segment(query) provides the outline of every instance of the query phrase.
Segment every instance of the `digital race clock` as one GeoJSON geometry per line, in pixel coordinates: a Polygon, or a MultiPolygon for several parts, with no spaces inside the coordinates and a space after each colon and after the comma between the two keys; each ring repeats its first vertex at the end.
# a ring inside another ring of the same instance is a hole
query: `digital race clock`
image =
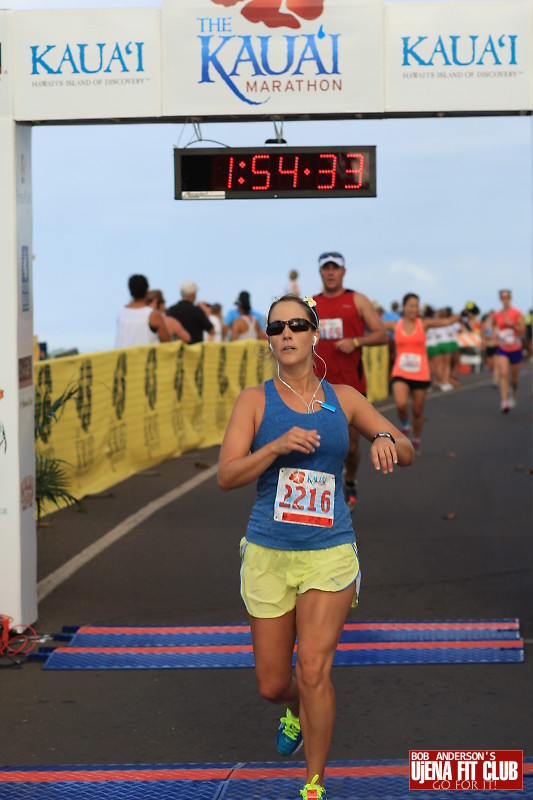
{"type": "Polygon", "coordinates": [[[376,146],[327,147],[288,147],[276,145],[271,147],[251,148],[218,148],[174,149],[175,180],[175,199],[229,199],[315,197],[376,197],[376,146]]]}

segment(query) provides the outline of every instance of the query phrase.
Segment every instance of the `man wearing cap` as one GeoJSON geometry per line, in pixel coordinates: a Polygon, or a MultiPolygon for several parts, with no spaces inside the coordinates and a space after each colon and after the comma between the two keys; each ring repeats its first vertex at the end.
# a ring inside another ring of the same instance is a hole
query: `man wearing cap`
{"type": "Polygon", "coordinates": [[[182,299],[166,311],[167,316],[177,319],[189,333],[191,337],[190,344],[194,344],[203,341],[203,332],[206,331],[210,333],[214,328],[203,309],[198,305],[195,304],[198,287],[194,281],[185,281],[181,286],[180,292],[182,299]]]}
{"type": "MultiPolygon", "coordinates": [[[[321,254],[319,258],[319,270],[324,290],[314,297],[319,318],[321,335],[316,347],[317,354],[325,360],[327,367],[327,380],[332,384],[347,384],[366,395],[366,381],[362,356],[362,346],[386,345],[388,340],[386,329],[371,302],[366,296],[353,290],[344,288],[345,262],[342,254],[332,251],[321,254]]],[[[359,433],[350,426],[350,445],[345,467],[345,499],[350,510],[354,510],[357,500],[356,474],[360,458],[359,433]]]]}
{"type": "Polygon", "coordinates": [[[250,307],[250,314],[257,319],[262,329],[265,327],[266,321],[263,315],[251,308],[251,298],[249,292],[245,291],[241,291],[235,302],[236,308],[229,310],[224,320],[224,323],[229,329],[231,331],[233,323],[240,315],[239,306],[250,307]]]}

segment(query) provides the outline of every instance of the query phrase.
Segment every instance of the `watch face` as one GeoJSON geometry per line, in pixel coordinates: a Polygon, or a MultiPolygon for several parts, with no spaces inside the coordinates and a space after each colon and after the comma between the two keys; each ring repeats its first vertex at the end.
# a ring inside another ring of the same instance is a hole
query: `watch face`
{"type": "Polygon", "coordinates": [[[374,146],[332,147],[327,148],[307,147],[297,148],[278,146],[255,148],[190,148],[174,150],[175,172],[175,199],[232,199],[310,197],[376,197],[376,155],[374,146]]]}

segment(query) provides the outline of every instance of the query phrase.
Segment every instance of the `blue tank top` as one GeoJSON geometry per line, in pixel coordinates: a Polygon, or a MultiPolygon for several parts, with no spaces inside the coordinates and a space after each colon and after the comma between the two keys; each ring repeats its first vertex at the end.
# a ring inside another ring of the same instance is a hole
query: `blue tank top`
{"type": "Polygon", "coordinates": [[[348,421],[329,382],[323,381],[325,402],[336,408],[335,413],[323,408],[312,414],[294,412],[284,403],[271,379],[265,382],[265,408],[262,422],[252,444],[252,453],[277,438],[295,425],[309,430],[316,429],[321,437],[321,443],[314,453],[306,454],[297,451],[278,457],[260,476],[257,483],[257,496],[250,517],[246,534],[247,540],[266,547],[285,550],[311,550],[327,548],[355,541],[352,519],[344,499],[342,473],[349,446],[348,421]]]}

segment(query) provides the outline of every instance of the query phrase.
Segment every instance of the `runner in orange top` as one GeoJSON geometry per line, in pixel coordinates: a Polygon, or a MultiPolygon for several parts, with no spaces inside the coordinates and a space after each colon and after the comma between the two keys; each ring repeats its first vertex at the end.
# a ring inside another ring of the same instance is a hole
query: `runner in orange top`
{"type": "Polygon", "coordinates": [[[500,385],[501,409],[503,413],[507,413],[515,404],[515,398],[518,387],[518,380],[520,364],[522,357],[522,337],[525,332],[524,318],[519,310],[511,306],[511,290],[500,290],[499,295],[503,306],[501,310],[493,313],[493,319],[497,330],[499,343],[498,348],[498,357],[500,373],[500,385]]]}
{"type": "Polygon", "coordinates": [[[412,443],[416,454],[420,456],[420,439],[424,418],[423,414],[426,394],[430,384],[430,371],[426,346],[426,330],[449,325],[461,319],[461,314],[439,319],[427,317],[420,319],[419,314],[419,296],[413,293],[407,293],[403,299],[403,317],[398,321],[385,322],[385,328],[395,331],[396,357],[392,372],[393,395],[400,420],[402,432],[406,435],[410,432],[408,404],[410,391],[412,396],[413,432],[412,443]]]}

